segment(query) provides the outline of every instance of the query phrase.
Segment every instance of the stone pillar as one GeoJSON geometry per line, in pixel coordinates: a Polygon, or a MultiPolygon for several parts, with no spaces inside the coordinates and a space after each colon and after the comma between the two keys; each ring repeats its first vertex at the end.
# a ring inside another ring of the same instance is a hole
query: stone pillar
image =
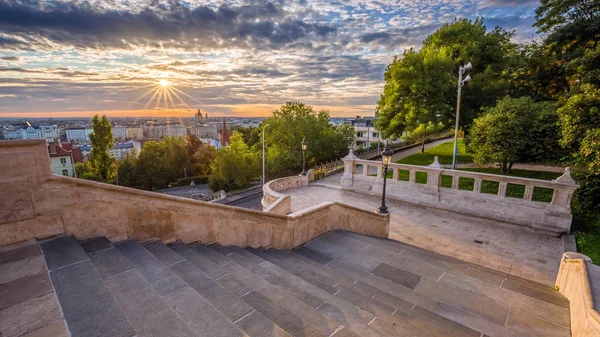
{"type": "Polygon", "coordinates": [[[434,158],[434,162],[428,166],[428,167],[432,169],[427,171],[428,174],[427,185],[431,187],[438,188],[439,191],[439,189],[441,173],[443,166],[439,163],[439,159],[437,155],[434,158]]]}
{"type": "Polygon", "coordinates": [[[349,154],[345,157],[342,159],[344,163],[344,172],[341,179],[341,185],[344,187],[352,187],[353,183],[353,177],[355,165],[355,160],[360,159],[353,153],[353,149],[350,149],[349,154]]]}
{"type": "Polygon", "coordinates": [[[573,192],[579,187],[571,176],[571,168],[566,166],[565,173],[561,176],[553,181],[556,185],[553,196],[552,205],[570,211],[570,205],[573,192]]]}

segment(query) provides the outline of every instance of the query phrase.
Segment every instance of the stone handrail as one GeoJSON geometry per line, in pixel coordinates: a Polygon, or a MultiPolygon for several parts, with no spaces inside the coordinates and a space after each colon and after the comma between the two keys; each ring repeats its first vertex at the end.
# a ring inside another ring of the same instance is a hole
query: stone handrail
{"type": "Polygon", "coordinates": [[[59,235],[73,235],[80,240],[102,236],[114,241],[131,238],[141,241],[157,239],[167,243],[177,240],[187,243],[196,242],[283,249],[290,249],[332,229],[344,229],[375,236],[388,236],[389,218],[367,212],[348,218],[346,214],[353,210],[344,210],[337,204],[327,205],[327,212],[294,214],[289,216],[206,202],[57,175],[52,174],[45,140],[25,140],[20,141],[0,141],[0,225],[0,246],[59,235]]]}
{"type": "Polygon", "coordinates": [[[285,215],[291,212],[291,198],[288,196],[278,192],[293,188],[306,187],[314,178],[314,170],[309,170],[307,175],[291,176],[277,179],[267,182],[263,187],[263,197],[261,201],[264,211],[271,213],[285,215]]]}
{"type": "Polygon", "coordinates": [[[556,287],[570,301],[571,333],[573,337],[585,337],[600,336],[600,316],[596,303],[600,302],[600,298],[595,298],[592,289],[600,287],[600,267],[592,264],[591,259],[584,255],[571,252],[565,252],[561,260],[559,272],[556,281],[556,287]]]}
{"type": "MultiPolygon", "coordinates": [[[[547,235],[556,236],[569,232],[572,218],[570,210],[571,197],[577,186],[570,174],[570,168],[567,168],[564,175],[553,181],[542,180],[448,169],[443,168],[437,161],[437,156],[435,162],[429,166],[419,166],[393,163],[387,167],[393,177],[388,178],[386,192],[389,198],[491,219],[526,226],[547,235]],[[553,189],[553,197],[549,203],[532,200],[535,187],[548,188],[553,189]],[[508,184],[524,185],[524,194],[522,199],[509,197],[506,193],[508,184]],[[481,193],[481,185],[485,181],[498,183],[498,194],[481,193]],[[474,187],[472,191],[459,189],[459,178],[470,178],[474,180],[474,187]],[[417,172],[427,173],[426,183],[417,183],[417,172]],[[442,176],[449,176],[452,180],[451,186],[447,188],[442,186],[442,176]],[[409,181],[399,180],[401,169],[409,172],[409,181]]],[[[378,161],[360,160],[351,153],[344,159],[344,171],[341,182],[343,188],[366,194],[381,195],[383,182],[383,164],[378,161]]]]}

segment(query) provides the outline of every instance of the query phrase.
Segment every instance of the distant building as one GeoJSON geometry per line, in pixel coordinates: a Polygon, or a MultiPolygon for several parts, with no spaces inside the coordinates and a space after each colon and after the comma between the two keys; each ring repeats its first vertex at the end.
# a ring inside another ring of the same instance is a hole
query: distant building
{"type": "Polygon", "coordinates": [[[48,148],[51,164],[51,168],[53,173],[58,175],[69,176],[74,176],[74,162],[72,150],[68,150],[63,147],[62,144],[57,141],[53,141],[48,143],[48,148]]]}
{"type": "Polygon", "coordinates": [[[70,129],[66,130],[67,141],[70,142],[89,142],[90,140],[89,136],[93,131],[93,129],[81,128],[77,128],[75,129],[70,129]]]}
{"type": "Polygon", "coordinates": [[[230,135],[225,122],[225,118],[223,118],[223,119],[220,137],[221,146],[228,146],[230,141],[230,135]]]}
{"type": "MultiPolygon", "coordinates": [[[[126,158],[127,154],[134,151],[138,154],[141,152],[141,146],[140,142],[134,141],[119,143],[115,143],[112,149],[109,150],[110,155],[114,157],[114,158],[118,160],[122,160],[126,158]]],[[[79,147],[84,158],[88,158],[91,152],[92,146],[87,144],[79,147]]]]}
{"type": "Polygon", "coordinates": [[[124,140],[128,138],[127,135],[127,127],[113,127],[112,130],[113,135],[115,140],[124,140]]]}
{"type": "Polygon", "coordinates": [[[218,130],[217,125],[211,124],[207,124],[209,125],[198,125],[191,127],[187,128],[187,133],[190,135],[194,135],[201,139],[217,139],[219,138],[219,134],[218,130]]]}
{"type": "Polygon", "coordinates": [[[186,130],[185,126],[176,124],[174,125],[152,125],[144,126],[144,131],[146,138],[153,139],[160,139],[166,137],[186,137],[186,130]]]}
{"type": "Polygon", "coordinates": [[[128,127],[126,130],[126,138],[129,139],[136,140],[140,140],[144,138],[143,129],[144,128],[138,127],[128,127]]]}
{"type": "Polygon", "coordinates": [[[200,109],[197,109],[197,113],[195,115],[196,123],[201,124],[203,124],[208,122],[208,113],[206,112],[204,117],[200,109]]]}
{"type": "Polygon", "coordinates": [[[32,126],[29,122],[25,122],[25,123],[16,127],[4,131],[4,139],[46,139],[47,142],[52,142],[56,139],[60,139],[60,128],[56,125],[52,125],[32,126]]]}
{"type": "Polygon", "coordinates": [[[370,148],[371,144],[376,144],[381,141],[381,137],[380,132],[376,129],[375,125],[376,119],[368,117],[366,118],[357,118],[351,122],[355,130],[356,134],[356,140],[355,138],[356,146],[359,147],[370,148]]]}

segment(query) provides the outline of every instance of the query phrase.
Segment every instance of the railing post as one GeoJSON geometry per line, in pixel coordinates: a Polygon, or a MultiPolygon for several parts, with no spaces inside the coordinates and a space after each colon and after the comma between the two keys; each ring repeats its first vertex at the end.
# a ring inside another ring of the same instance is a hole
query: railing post
{"type": "Polygon", "coordinates": [[[474,183],[474,192],[479,193],[481,192],[481,188],[482,180],[483,179],[475,178],[474,183]]]}
{"type": "Polygon", "coordinates": [[[383,177],[382,175],[383,167],[377,166],[377,178],[382,179],[383,177]]]}
{"type": "Polygon", "coordinates": [[[499,182],[498,196],[504,197],[506,196],[507,186],[507,182],[499,182]]]}
{"type": "Polygon", "coordinates": [[[398,181],[398,175],[399,171],[398,168],[392,168],[393,176],[392,175],[392,180],[397,181],[398,181]]]}
{"type": "Polygon", "coordinates": [[[458,189],[459,187],[459,176],[457,175],[453,175],[452,178],[452,184],[451,188],[454,189],[458,189]]]}
{"type": "Polygon", "coordinates": [[[533,185],[529,185],[529,184],[525,186],[525,190],[523,199],[531,201],[532,200],[533,192],[533,185]]]}
{"type": "Polygon", "coordinates": [[[578,188],[578,186],[571,176],[571,168],[566,166],[565,172],[562,176],[552,181],[555,183],[553,197],[551,204],[564,209],[570,210],[570,205],[573,192],[578,188]]]}
{"type": "Polygon", "coordinates": [[[409,182],[411,183],[415,183],[416,181],[416,171],[414,169],[410,169],[409,172],[409,182]]]}

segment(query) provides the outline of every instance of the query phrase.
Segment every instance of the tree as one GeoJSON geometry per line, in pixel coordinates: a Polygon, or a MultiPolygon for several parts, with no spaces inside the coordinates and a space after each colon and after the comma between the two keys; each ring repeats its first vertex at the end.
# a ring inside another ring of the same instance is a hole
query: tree
{"type": "Polygon", "coordinates": [[[355,132],[348,127],[334,127],[329,123],[330,117],[327,110],[316,111],[310,106],[300,102],[288,102],[273,112],[271,117],[263,121],[262,125],[270,124],[265,133],[266,144],[268,144],[267,157],[268,162],[267,169],[270,176],[281,176],[299,173],[302,165],[302,154],[301,143],[305,136],[308,143],[306,154],[306,163],[308,167],[324,161],[338,158],[347,152],[349,143],[354,140],[355,132]]]}
{"type": "Polygon", "coordinates": [[[475,119],[469,135],[469,148],[474,154],[475,163],[482,164],[492,162],[499,162],[502,174],[510,173],[514,163],[518,161],[525,161],[538,158],[546,151],[557,148],[558,129],[551,127],[557,123],[550,116],[556,111],[553,102],[535,102],[530,97],[514,98],[506,97],[498,101],[495,107],[485,109],[484,115],[475,119]]]}
{"type": "Polygon", "coordinates": [[[562,146],[569,149],[574,153],[577,152],[581,141],[586,137],[588,130],[600,128],[600,89],[594,85],[588,84],[575,87],[569,95],[564,105],[558,109],[558,113],[562,132],[562,136],[560,141],[562,146]]]}
{"type": "Polygon", "coordinates": [[[114,145],[114,140],[112,131],[112,127],[109,120],[103,115],[101,119],[95,114],[92,124],[93,131],[89,136],[91,144],[91,152],[90,156],[91,166],[97,173],[103,182],[108,182],[114,173],[114,169],[113,164],[115,160],[111,155],[109,151],[114,145]]]}
{"type": "Polygon", "coordinates": [[[435,124],[432,122],[425,124],[421,124],[411,132],[402,137],[404,141],[411,141],[421,143],[421,152],[424,153],[425,149],[425,143],[429,137],[435,134],[442,132],[446,127],[441,123],[435,124]]]}
{"type": "Polygon", "coordinates": [[[259,176],[258,163],[258,158],[250,150],[247,144],[245,144],[241,133],[234,131],[231,137],[229,146],[219,149],[211,165],[211,174],[209,178],[209,187],[214,191],[222,189],[228,191],[248,186],[251,180],[259,176]]]}
{"type": "Polygon", "coordinates": [[[511,41],[512,33],[499,28],[488,32],[480,17],[474,21],[466,19],[455,20],[451,23],[443,26],[431,35],[427,37],[422,48],[418,51],[411,49],[404,52],[402,58],[396,58],[388,67],[385,74],[386,84],[377,106],[378,127],[385,137],[400,138],[404,132],[411,132],[423,124],[434,123],[442,123],[446,128],[454,124],[457,86],[456,75],[460,66],[472,62],[474,69],[469,73],[472,79],[468,85],[468,89],[463,91],[461,107],[461,125],[469,126],[482,107],[494,105],[497,99],[504,96],[510,92],[510,70],[513,66],[516,47],[511,41]]]}

